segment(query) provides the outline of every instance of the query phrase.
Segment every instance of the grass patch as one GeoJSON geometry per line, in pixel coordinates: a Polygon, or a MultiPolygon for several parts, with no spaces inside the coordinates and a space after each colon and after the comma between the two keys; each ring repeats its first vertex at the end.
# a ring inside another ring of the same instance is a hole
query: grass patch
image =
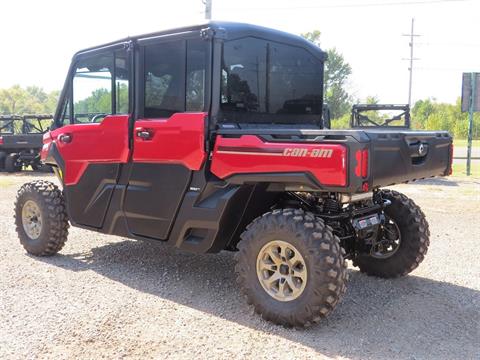
{"type": "MultiPolygon", "coordinates": [[[[468,140],[466,139],[454,139],[454,147],[467,147],[468,145],[468,140]]],[[[473,140],[472,143],[472,148],[479,148],[480,146],[480,140],[473,140]]]]}
{"type": "MultiPolygon", "coordinates": [[[[453,176],[466,176],[466,161],[465,159],[465,163],[454,163],[453,166],[453,176]]],[[[479,177],[480,175],[480,162],[474,160],[471,164],[471,176],[474,176],[479,177]]]]}

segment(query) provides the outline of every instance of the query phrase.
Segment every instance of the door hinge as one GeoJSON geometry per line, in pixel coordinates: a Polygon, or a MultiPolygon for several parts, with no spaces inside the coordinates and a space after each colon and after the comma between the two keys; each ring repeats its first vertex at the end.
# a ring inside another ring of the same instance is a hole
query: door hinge
{"type": "Polygon", "coordinates": [[[224,28],[220,28],[214,29],[210,27],[206,27],[208,28],[201,29],[200,34],[201,38],[205,40],[207,40],[215,38],[222,39],[226,39],[226,31],[224,28]]]}

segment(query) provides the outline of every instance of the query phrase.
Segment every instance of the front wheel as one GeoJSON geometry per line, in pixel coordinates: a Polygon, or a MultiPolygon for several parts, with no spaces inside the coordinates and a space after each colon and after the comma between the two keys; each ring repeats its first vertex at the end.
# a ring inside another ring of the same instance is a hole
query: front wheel
{"type": "Polygon", "coordinates": [[[299,209],[283,209],[267,213],[253,221],[242,235],[236,259],[237,280],[248,301],[264,319],[284,326],[305,327],[316,323],[331,313],[342,297],[346,289],[347,274],[346,265],[339,239],[333,233],[331,228],[312,214],[299,209]]]}
{"type": "Polygon", "coordinates": [[[5,170],[10,173],[17,172],[21,170],[22,169],[22,165],[18,161],[19,156],[16,154],[8,154],[4,162],[5,166],[5,170]]]}
{"type": "Polygon", "coordinates": [[[429,244],[429,227],[424,214],[419,207],[410,199],[404,195],[396,191],[390,190],[383,190],[381,193],[382,198],[392,202],[384,211],[386,220],[383,226],[383,235],[372,248],[369,254],[360,254],[354,261],[354,265],[358,266],[361,272],[374,276],[385,278],[392,278],[406,275],[418,267],[423,260],[427,252],[429,244]]]}
{"type": "Polygon", "coordinates": [[[69,226],[64,199],[62,193],[57,186],[52,183],[47,181],[40,180],[24,184],[18,192],[15,204],[15,218],[16,230],[21,243],[27,252],[33,255],[40,256],[48,256],[56,254],[64,245],[67,239],[69,226]]]}

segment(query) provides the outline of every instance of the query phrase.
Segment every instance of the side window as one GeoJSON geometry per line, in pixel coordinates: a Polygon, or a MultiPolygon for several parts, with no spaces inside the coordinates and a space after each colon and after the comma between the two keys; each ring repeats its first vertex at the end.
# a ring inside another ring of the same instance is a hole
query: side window
{"type": "MultiPolygon", "coordinates": [[[[126,50],[117,50],[117,51],[95,55],[81,60],[77,62],[72,82],[74,123],[84,123],[101,122],[105,116],[113,114],[129,114],[129,68],[128,55],[126,50]]],[[[70,103],[67,101],[63,110],[63,124],[69,123],[70,103]]]]}
{"type": "Polygon", "coordinates": [[[187,53],[186,86],[186,111],[204,111],[205,105],[206,68],[208,43],[206,41],[198,40],[187,40],[187,53]]]}
{"type": "Polygon", "coordinates": [[[128,114],[129,112],[129,65],[127,53],[125,50],[115,51],[115,114],[128,114]]]}
{"type": "Polygon", "coordinates": [[[56,122],[57,127],[62,127],[62,126],[70,124],[70,100],[68,97],[64,102],[60,119],[56,122]]]}
{"type": "Polygon", "coordinates": [[[145,100],[144,117],[149,118],[169,117],[175,113],[189,111],[203,111],[205,106],[206,67],[208,43],[200,40],[175,41],[156,44],[145,47],[145,72],[144,76],[145,86],[145,100]]]}
{"type": "Polygon", "coordinates": [[[323,79],[323,61],[303,48],[250,37],[240,39],[225,41],[223,45],[220,107],[223,114],[223,121],[252,122],[250,121],[269,123],[273,122],[288,123],[304,121],[310,123],[317,123],[322,113],[323,79]],[[254,118],[250,113],[255,113],[254,118]]]}
{"type": "Polygon", "coordinates": [[[106,116],[112,113],[112,86],[113,68],[114,60],[113,53],[107,53],[90,57],[79,61],[76,66],[76,70],[73,79],[73,91],[74,123],[81,123],[100,122],[106,116]]]}
{"type": "Polygon", "coordinates": [[[251,38],[245,38],[243,39],[230,41],[224,43],[222,67],[221,88],[221,108],[225,111],[252,112],[268,112],[268,106],[266,89],[267,73],[267,42],[263,40],[251,38]]]}
{"type": "Polygon", "coordinates": [[[145,105],[144,114],[146,118],[168,117],[177,112],[183,112],[185,108],[185,48],[184,41],[157,44],[145,47],[145,105]]]}
{"type": "Polygon", "coordinates": [[[287,45],[271,42],[270,46],[269,79],[269,107],[270,113],[277,114],[322,114],[322,68],[319,64],[317,59],[304,49],[287,45]]]}

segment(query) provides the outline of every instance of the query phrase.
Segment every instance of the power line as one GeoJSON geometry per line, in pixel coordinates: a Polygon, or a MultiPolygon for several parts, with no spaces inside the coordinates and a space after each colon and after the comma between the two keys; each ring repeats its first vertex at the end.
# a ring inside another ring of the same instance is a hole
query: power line
{"type": "Polygon", "coordinates": [[[410,107],[411,105],[412,84],[413,74],[413,61],[418,60],[420,59],[418,58],[414,58],[414,38],[419,36],[421,35],[415,34],[414,33],[414,18],[412,18],[411,23],[411,30],[410,34],[402,34],[402,36],[409,36],[410,38],[409,46],[410,48],[410,57],[407,59],[402,59],[405,60],[409,60],[410,64],[409,69],[409,80],[408,99],[408,103],[410,107]]]}
{"type": "Polygon", "coordinates": [[[457,2],[466,2],[472,0],[413,0],[409,1],[380,2],[370,3],[361,3],[339,4],[316,5],[312,6],[300,6],[270,7],[259,7],[225,8],[219,8],[219,10],[248,11],[253,10],[281,10],[304,9],[315,9],[338,8],[351,8],[374,7],[399,6],[412,5],[420,5],[440,3],[457,2]]]}
{"type": "Polygon", "coordinates": [[[416,45],[427,46],[434,46],[453,47],[480,47],[480,43],[471,43],[453,42],[416,42],[416,45]]]}

